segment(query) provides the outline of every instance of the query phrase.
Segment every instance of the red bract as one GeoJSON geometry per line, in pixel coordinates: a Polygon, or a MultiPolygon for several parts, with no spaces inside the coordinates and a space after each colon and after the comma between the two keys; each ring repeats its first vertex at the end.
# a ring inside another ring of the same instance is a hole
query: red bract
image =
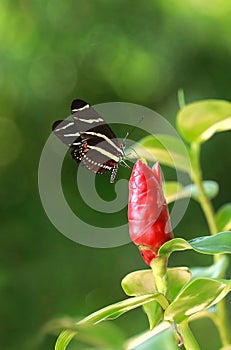
{"type": "Polygon", "coordinates": [[[139,248],[144,261],[149,265],[153,259],[157,256],[158,250],[162,244],[174,237],[171,229],[169,213],[166,201],[163,193],[161,175],[159,163],[155,163],[152,169],[151,169],[139,159],[134,166],[129,183],[129,197],[128,210],[129,230],[131,239],[139,248]]]}

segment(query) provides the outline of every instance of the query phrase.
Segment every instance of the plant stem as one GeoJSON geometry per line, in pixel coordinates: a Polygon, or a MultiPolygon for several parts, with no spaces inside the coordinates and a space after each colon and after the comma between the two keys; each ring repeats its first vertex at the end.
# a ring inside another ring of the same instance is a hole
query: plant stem
{"type": "Polygon", "coordinates": [[[178,330],[183,340],[183,344],[186,350],[200,350],[199,344],[197,342],[190,329],[188,325],[188,321],[186,320],[177,325],[178,330]]]}
{"type": "MultiPolygon", "coordinates": [[[[199,201],[207,221],[210,230],[210,234],[212,235],[217,233],[217,229],[214,212],[212,205],[210,201],[207,197],[203,187],[201,167],[200,166],[200,144],[196,143],[193,143],[191,149],[191,158],[193,170],[192,173],[192,178],[198,189],[199,195],[199,201]]],[[[229,333],[228,324],[228,320],[226,310],[225,300],[223,298],[217,305],[217,312],[218,320],[217,325],[223,346],[230,344],[231,341],[229,333]]],[[[218,255],[214,255],[214,261],[217,262],[221,256],[218,255]]],[[[225,277],[221,275],[220,278],[225,277]]]]}
{"type": "Polygon", "coordinates": [[[214,216],[214,211],[212,206],[211,203],[207,197],[203,187],[202,180],[202,176],[200,164],[200,144],[196,143],[192,143],[191,153],[191,157],[193,169],[192,172],[192,178],[198,189],[199,194],[199,198],[201,206],[209,226],[210,232],[212,235],[217,233],[217,228],[214,216]]]}
{"type": "Polygon", "coordinates": [[[154,279],[158,292],[164,294],[162,295],[166,295],[167,289],[167,260],[166,256],[160,256],[155,258],[154,258],[151,263],[150,266],[152,268],[154,279]]]}
{"type": "Polygon", "coordinates": [[[228,320],[227,316],[225,299],[222,299],[217,305],[217,313],[219,321],[217,324],[218,327],[221,340],[223,346],[231,344],[230,333],[228,325],[228,320]]]}

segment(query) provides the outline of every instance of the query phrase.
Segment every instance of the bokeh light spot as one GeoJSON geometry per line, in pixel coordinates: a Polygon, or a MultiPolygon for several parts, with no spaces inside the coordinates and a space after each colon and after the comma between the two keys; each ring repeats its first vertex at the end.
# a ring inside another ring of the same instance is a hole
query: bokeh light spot
{"type": "Polygon", "coordinates": [[[19,128],[17,126],[13,120],[4,118],[0,118],[0,166],[5,166],[13,162],[18,156],[21,150],[22,146],[22,139],[19,128]]]}
{"type": "Polygon", "coordinates": [[[77,77],[77,72],[76,67],[73,61],[66,56],[62,55],[56,55],[51,54],[37,58],[33,63],[32,63],[29,76],[30,80],[30,83],[34,93],[38,96],[43,99],[50,100],[59,98],[67,96],[72,90],[76,83],[77,77]],[[49,84],[46,83],[49,81],[49,84]]]}

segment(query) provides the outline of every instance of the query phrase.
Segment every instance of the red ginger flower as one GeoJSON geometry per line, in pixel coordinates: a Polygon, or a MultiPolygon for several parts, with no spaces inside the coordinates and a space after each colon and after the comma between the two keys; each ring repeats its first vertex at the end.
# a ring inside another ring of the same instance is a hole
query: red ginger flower
{"type": "Polygon", "coordinates": [[[157,256],[158,250],[165,242],[173,238],[173,234],[171,229],[169,212],[162,188],[162,183],[160,167],[158,161],[151,169],[139,159],[135,164],[133,168],[129,183],[129,198],[128,209],[129,231],[131,239],[139,248],[142,256],[146,264],[150,265],[151,261],[157,256]]]}

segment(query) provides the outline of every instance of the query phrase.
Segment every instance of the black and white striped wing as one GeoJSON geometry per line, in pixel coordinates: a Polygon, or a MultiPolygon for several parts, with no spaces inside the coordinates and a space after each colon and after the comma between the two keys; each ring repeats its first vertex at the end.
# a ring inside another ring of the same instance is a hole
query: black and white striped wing
{"type": "Polygon", "coordinates": [[[52,130],[57,137],[65,144],[70,147],[72,145],[76,142],[74,141],[79,141],[81,144],[81,139],[80,134],[74,121],[66,120],[59,120],[53,123],[52,130]]]}
{"type": "Polygon", "coordinates": [[[111,178],[111,182],[113,182],[118,166],[119,160],[124,157],[123,149],[121,147],[114,133],[101,116],[87,103],[79,99],[73,101],[71,105],[71,109],[73,121],[58,121],[54,123],[53,128],[54,133],[67,145],[71,148],[71,153],[73,158],[91,171],[100,174],[105,173],[112,169],[114,174],[111,178]]]}
{"type": "MultiPolygon", "coordinates": [[[[91,171],[93,172],[102,174],[116,167],[122,153],[119,143],[114,133],[102,117],[90,106],[85,102],[81,100],[73,100],[71,107],[73,118],[81,135],[82,141],[82,164],[91,171]]],[[[72,153],[73,159],[79,153],[73,149],[72,153]]]]}
{"type": "Polygon", "coordinates": [[[98,174],[103,174],[109,171],[115,167],[116,167],[117,163],[117,162],[112,160],[111,157],[106,156],[94,149],[90,149],[86,144],[83,144],[80,151],[74,147],[71,152],[72,156],[72,157],[78,161],[78,159],[81,159],[81,164],[91,171],[98,174]]]}
{"type": "Polygon", "coordinates": [[[81,162],[81,157],[82,139],[76,125],[74,121],[66,120],[58,120],[53,124],[52,129],[55,135],[66,145],[72,149],[74,148],[76,152],[75,153],[75,159],[77,162],[81,162]]]}
{"type": "Polygon", "coordinates": [[[71,106],[71,110],[72,116],[80,133],[89,139],[92,137],[97,136],[92,132],[102,135],[108,139],[114,139],[114,141],[117,145],[119,147],[118,141],[113,131],[105,121],[98,113],[97,111],[83,100],[76,99],[72,102],[71,106]],[[88,137],[85,135],[89,135],[88,137]]]}

